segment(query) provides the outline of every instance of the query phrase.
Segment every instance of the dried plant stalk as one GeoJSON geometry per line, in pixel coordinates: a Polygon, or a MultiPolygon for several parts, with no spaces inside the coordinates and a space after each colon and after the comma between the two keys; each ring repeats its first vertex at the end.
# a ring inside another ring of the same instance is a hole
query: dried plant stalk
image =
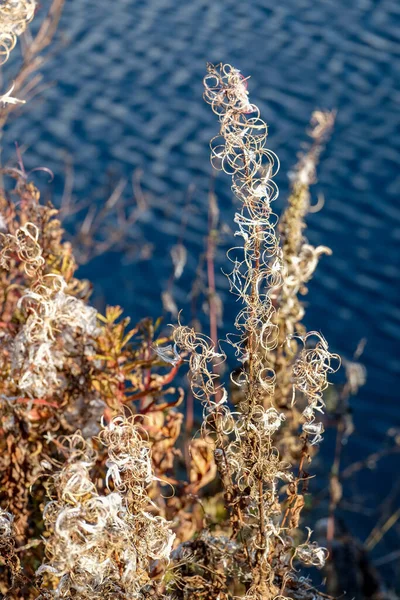
{"type": "MultiPolygon", "coordinates": [[[[213,367],[215,360],[224,360],[224,355],[217,351],[209,340],[186,327],[179,326],[174,333],[176,347],[189,355],[189,366],[193,395],[203,403],[203,433],[214,438],[215,458],[225,492],[225,502],[230,514],[230,522],[233,539],[242,546],[247,573],[242,582],[246,590],[246,598],[272,599],[282,594],[285,587],[295,580],[292,564],[295,558],[305,563],[323,567],[327,552],[308,540],[297,547],[290,536],[290,529],[297,525],[303,501],[298,486],[307,452],[303,453],[298,477],[275,446],[276,435],[286,417],[279,407],[274,354],[280,342],[280,319],[276,301],[287,275],[284,256],[276,231],[277,217],[273,214],[271,204],[279,192],[273,179],[279,164],[277,157],[266,147],[267,127],[260,117],[259,109],[249,102],[246,77],[229,65],[208,65],[208,73],[204,80],[205,90],[204,97],[220,121],[220,133],[211,142],[211,161],[214,167],[222,170],[232,177],[232,190],[242,204],[234,219],[243,245],[229,251],[228,256],[234,266],[228,277],[232,293],[237,295],[243,306],[235,321],[237,334],[228,337],[242,366],[238,374],[232,376],[232,382],[242,390],[236,410],[231,412],[227,402],[229,396],[213,367]],[[285,484],[290,491],[290,500],[285,510],[282,493],[285,484]]],[[[335,357],[330,354],[325,340],[318,334],[312,332],[302,337],[303,349],[297,352],[292,363],[287,365],[293,393],[298,390],[309,400],[302,414],[302,437],[305,450],[309,437],[311,445],[321,441],[322,424],[316,421],[316,411],[323,411],[322,394],[327,385],[327,375],[334,370],[332,363],[335,357]],[[317,336],[317,343],[310,349],[307,343],[311,336],[317,336]]],[[[293,220],[297,223],[302,219],[300,214],[293,220]]]]}

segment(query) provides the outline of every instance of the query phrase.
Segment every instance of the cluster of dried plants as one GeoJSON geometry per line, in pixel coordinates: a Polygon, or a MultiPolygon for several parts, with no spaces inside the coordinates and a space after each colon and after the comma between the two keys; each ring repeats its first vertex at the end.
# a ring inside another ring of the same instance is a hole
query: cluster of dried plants
{"type": "MultiPolygon", "coordinates": [[[[58,211],[50,202],[42,203],[40,193],[26,173],[19,155],[19,167],[2,170],[16,182],[14,188],[0,193],[0,339],[0,593],[9,600],[72,599],[247,600],[317,599],[324,597],[299,570],[300,566],[323,568],[329,554],[302,524],[302,514],[309,491],[309,465],[322,438],[328,376],[339,368],[339,357],[330,352],[324,336],[303,326],[304,308],[301,298],[322,254],[330,253],[326,247],[313,247],[304,236],[305,217],[311,209],[310,191],[319,157],[334,122],[334,113],[317,112],[313,115],[310,147],[301,156],[294,172],[288,206],[279,223],[271,205],[278,193],[274,178],[280,162],[266,146],[267,127],[249,98],[246,78],[231,65],[208,65],[204,96],[219,120],[219,133],[211,142],[211,163],[229,175],[239,205],[234,219],[238,244],[228,252],[230,288],[240,306],[234,332],[225,340],[234,350],[237,365],[228,378],[221,367],[227,356],[217,343],[215,307],[210,306],[211,338],[180,322],[167,337],[158,323],[146,318],[131,329],[121,307],[108,307],[103,316],[90,305],[91,285],[75,276],[77,266],[70,242],[65,242],[58,211]],[[184,390],[175,383],[178,372],[187,362],[192,396],[202,410],[200,431],[182,431],[184,390]]],[[[6,58],[34,13],[35,2],[9,0],[0,6],[1,19],[8,23],[0,40],[6,58]]],[[[184,246],[178,244],[174,257],[174,277],[178,280],[185,260],[184,246]]]]}

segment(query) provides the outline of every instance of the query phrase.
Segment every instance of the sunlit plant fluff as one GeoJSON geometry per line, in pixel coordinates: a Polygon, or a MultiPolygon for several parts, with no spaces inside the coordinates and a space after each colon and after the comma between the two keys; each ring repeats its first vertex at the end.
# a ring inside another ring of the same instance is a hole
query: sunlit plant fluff
{"type": "MultiPolygon", "coordinates": [[[[73,352],[75,345],[74,333],[78,331],[90,337],[95,338],[98,332],[96,319],[97,311],[80,300],[66,293],[66,283],[60,275],[46,275],[43,279],[43,284],[24,293],[19,303],[19,307],[27,311],[29,315],[25,324],[15,339],[12,364],[14,376],[17,380],[19,389],[31,397],[41,397],[49,393],[49,389],[56,389],[62,387],[62,372],[65,358],[73,352]]],[[[90,345],[86,350],[90,351],[90,345]]]]}
{"type": "MultiPolygon", "coordinates": [[[[225,492],[225,500],[230,513],[234,539],[244,540],[244,553],[253,580],[245,598],[263,599],[282,596],[288,577],[294,578],[292,567],[293,558],[322,568],[327,551],[307,542],[296,550],[289,530],[298,524],[300,497],[297,490],[302,471],[302,461],[297,478],[291,470],[291,465],[284,462],[274,444],[274,436],[286,418],[275,403],[276,377],[272,362],[268,362],[279,342],[279,328],[274,306],[285,275],[282,251],[276,231],[277,218],[270,206],[279,193],[273,178],[279,166],[278,158],[266,147],[267,127],[260,117],[259,109],[249,101],[246,78],[236,69],[229,65],[208,65],[208,72],[204,80],[204,97],[220,121],[220,133],[211,142],[211,163],[232,177],[232,189],[242,206],[233,218],[238,228],[236,233],[243,245],[230,249],[228,256],[234,267],[228,276],[231,291],[243,305],[234,323],[238,334],[227,337],[243,367],[230,377],[233,384],[240,387],[243,393],[235,411],[231,411],[227,403],[228,395],[215,368],[215,363],[225,358],[206,337],[187,327],[179,326],[174,333],[176,351],[188,356],[193,395],[202,402],[204,413],[203,432],[214,438],[215,458],[225,492]],[[284,502],[280,495],[283,485],[288,486],[289,501],[284,512],[284,502]]],[[[313,332],[301,338],[304,348],[297,357],[291,376],[293,395],[299,389],[309,401],[303,415],[303,444],[320,442],[323,429],[314,414],[324,408],[322,394],[327,385],[327,374],[332,371],[330,354],[325,339],[313,332]],[[307,343],[312,334],[319,336],[315,348],[309,348],[307,343]]]]}
{"type": "Polygon", "coordinates": [[[110,599],[146,598],[151,588],[150,569],[155,560],[168,562],[174,538],[166,520],[156,514],[157,510],[146,491],[154,479],[151,463],[150,446],[143,437],[144,433],[132,418],[116,417],[100,432],[100,440],[106,446],[108,455],[106,482],[107,494],[101,494],[93,482],[92,473],[97,457],[90,443],[77,434],[66,439],[64,446],[67,457],[65,465],[53,478],[53,499],[45,506],[44,516],[45,526],[50,535],[46,539],[45,548],[47,559],[37,572],[38,577],[42,578],[42,598],[83,599],[105,598],[110,599]]]}
{"type": "MultiPolygon", "coordinates": [[[[15,251],[23,263],[26,274],[32,278],[31,288],[25,290],[18,303],[18,308],[27,319],[14,340],[11,360],[13,377],[21,393],[38,398],[48,395],[50,391],[62,387],[62,374],[65,358],[72,353],[76,345],[76,332],[94,339],[98,333],[97,311],[80,300],[66,292],[67,284],[61,275],[53,274],[42,274],[41,270],[45,263],[39,241],[39,229],[31,222],[18,229],[15,235],[7,234],[3,236],[3,247],[1,253],[1,266],[8,269],[8,256],[15,251]]],[[[90,353],[90,344],[86,349],[90,353]]]]}
{"type": "Polygon", "coordinates": [[[0,64],[4,64],[8,60],[10,53],[14,48],[18,38],[25,30],[27,26],[32,20],[34,16],[37,4],[36,0],[1,0],[0,5],[0,64]]]}

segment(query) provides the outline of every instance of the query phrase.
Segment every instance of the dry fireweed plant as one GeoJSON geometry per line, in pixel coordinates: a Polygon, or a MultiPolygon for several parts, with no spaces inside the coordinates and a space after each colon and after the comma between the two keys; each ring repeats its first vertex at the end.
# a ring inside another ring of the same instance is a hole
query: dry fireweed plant
{"type": "Polygon", "coordinates": [[[109,493],[101,494],[94,484],[90,471],[95,465],[96,456],[90,443],[77,434],[67,439],[65,465],[53,478],[54,498],[46,506],[44,513],[45,527],[51,533],[46,542],[46,559],[36,574],[50,580],[57,579],[57,586],[51,591],[43,591],[40,598],[136,598],[145,597],[152,589],[149,570],[150,562],[168,560],[171,552],[174,536],[164,518],[153,514],[154,505],[146,492],[154,478],[151,461],[150,446],[133,417],[129,419],[120,416],[114,418],[100,430],[99,439],[107,451],[105,486],[109,493]]]}
{"type": "MultiPolygon", "coordinates": [[[[41,205],[39,191],[16,169],[13,174],[17,182],[13,194],[0,196],[0,211],[2,222],[0,295],[1,301],[0,331],[1,341],[0,366],[0,480],[2,519],[1,534],[0,591],[9,598],[36,598],[39,593],[35,580],[35,573],[46,555],[56,562],[54,547],[60,549],[62,545],[47,511],[41,518],[48,492],[52,503],[72,502],[72,496],[63,495],[61,483],[74,474],[81,484],[83,462],[93,478],[90,489],[104,495],[123,489],[126,498],[119,511],[134,510],[136,524],[151,546],[149,527],[156,527],[155,538],[164,513],[165,505],[156,510],[150,496],[155,495],[161,477],[165,485],[177,452],[174,448],[183,417],[175,408],[183,396],[172,384],[180,362],[172,366],[156,353],[157,345],[166,342],[162,336],[155,340],[157,325],[146,319],[131,330],[119,307],[109,307],[104,317],[88,304],[90,285],[74,277],[76,266],[69,243],[62,242],[62,231],[56,210],[49,204],[41,205]],[[132,474],[139,465],[146,467],[146,479],[133,491],[132,474]],[[130,484],[116,470],[132,453],[130,484]],[[66,450],[69,444],[93,445],[91,454],[66,450]],[[126,449],[123,457],[118,457],[112,440],[120,435],[126,449]],[[118,421],[124,414],[141,413],[143,422],[118,421]],[[147,511],[142,524],[136,513],[148,502],[147,511]],[[133,453],[138,444],[140,459],[134,459],[133,453]],[[154,477],[149,468],[151,446],[154,477]]],[[[53,584],[55,597],[63,597],[59,580],[66,578],[68,569],[81,569],[79,559],[71,555],[71,561],[65,568],[60,565],[50,578],[47,567],[40,572],[40,585],[48,595],[53,584]]],[[[156,550],[149,546],[151,561],[156,561],[156,550]]],[[[107,525],[103,540],[110,540],[107,525]]],[[[136,572],[146,564],[138,560],[136,572]]],[[[79,593],[71,582],[71,594],[79,593]]],[[[120,598],[132,597],[121,591],[120,598]]],[[[88,504],[109,502],[103,499],[88,504]]],[[[95,585],[95,576],[87,585],[95,585]]],[[[179,504],[173,513],[182,509],[179,504]]]]}
{"type": "Polygon", "coordinates": [[[315,181],[315,166],[334,119],[330,113],[315,113],[312,131],[312,146],[300,159],[294,174],[289,205],[279,226],[271,206],[278,193],[274,179],[279,159],[266,147],[267,128],[248,96],[246,79],[230,65],[208,66],[204,96],[221,123],[219,135],[211,141],[212,165],[232,176],[232,190],[241,204],[235,216],[238,245],[229,252],[231,290],[241,304],[235,334],[228,337],[241,367],[232,373],[230,386],[224,385],[219,367],[226,355],[205,336],[179,324],[170,340],[159,331],[159,323],[146,319],[130,329],[120,307],[109,307],[102,316],[89,304],[90,284],[75,277],[76,264],[70,243],[64,241],[57,210],[49,203],[44,205],[19,156],[18,167],[4,171],[16,181],[14,190],[0,194],[1,249],[0,254],[0,593],[11,600],[56,599],[122,599],[209,600],[308,598],[323,597],[297,570],[299,564],[322,568],[328,552],[312,540],[312,531],[299,533],[300,516],[310,476],[305,470],[323,435],[324,392],[338,363],[321,334],[306,331],[301,323],[304,310],[299,298],[326,248],[314,248],[303,238],[304,219],[310,208],[309,186],[315,181]],[[202,436],[195,436],[185,453],[180,442],[183,414],[178,410],[184,394],[173,382],[184,361],[188,361],[193,395],[203,406],[202,436]]]}
{"type": "MultiPolygon", "coordinates": [[[[162,533],[163,517],[147,494],[148,489],[155,496],[157,482],[175,460],[174,444],[179,434],[182,415],[173,408],[182,400],[182,394],[172,385],[180,360],[171,368],[154,350],[164,339],[155,340],[158,325],[147,318],[132,328],[119,307],[109,307],[103,316],[88,304],[91,289],[89,283],[75,278],[76,264],[70,243],[64,241],[57,210],[49,203],[43,204],[38,190],[30,180],[19,152],[18,167],[2,169],[1,175],[15,179],[15,189],[0,192],[0,306],[0,504],[0,596],[12,599],[47,597],[94,597],[98,594],[124,598],[138,597],[138,589],[149,583],[150,564],[167,558],[174,534],[167,529],[162,533]],[[125,412],[146,415],[145,425],[124,419],[125,412]],[[74,531],[68,544],[68,526],[62,527],[73,515],[78,518],[70,524],[74,531]],[[89,522],[97,532],[86,544],[81,535],[90,533],[89,522]],[[95,573],[95,563],[104,556],[104,568],[95,573]],[[127,534],[135,555],[130,553],[122,532],[127,534]],[[119,573],[120,584],[113,583],[112,572],[119,573]],[[115,545],[109,542],[113,531],[115,545]],[[110,558],[101,554],[106,548],[110,558]],[[94,544],[99,550],[93,555],[94,544]]],[[[54,0],[36,36],[25,52],[23,65],[17,77],[19,88],[41,64],[38,54],[52,39],[63,2],[54,0]]],[[[33,3],[7,2],[1,5],[1,19],[15,15],[33,3]]],[[[3,125],[8,113],[4,108],[0,120],[3,125]]],[[[14,33],[22,32],[22,26],[15,25],[14,33]]],[[[15,45],[10,40],[6,57],[15,45]]]]}
{"type": "Polygon", "coordinates": [[[311,541],[310,530],[303,543],[294,543],[293,537],[304,501],[300,488],[305,489],[309,477],[304,468],[311,456],[308,448],[321,442],[323,427],[320,416],[324,409],[323,393],[328,385],[327,376],[338,368],[338,358],[329,352],[327,342],[319,333],[299,331],[297,325],[303,315],[296,295],[310,278],[323,249],[306,245],[302,237],[303,219],[309,207],[308,188],[314,176],[314,168],[331,115],[319,115],[313,134],[316,143],[297,168],[290,205],[283,226],[288,235],[297,228],[297,238],[292,247],[281,246],[276,231],[277,219],[271,208],[278,192],[273,178],[279,166],[277,157],[265,147],[268,126],[260,119],[259,109],[249,101],[246,80],[239,71],[228,65],[209,66],[205,80],[205,98],[220,121],[220,133],[211,142],[211,161],[214,167],[222,170],[232,178],[232,190],[242,204],[234,219],[241,244],[228,253],[233,268],[228,275],[231,289],[243,306],[235,322],[237,334],[227,337],[243,367],[231,376],[233,386],[241,388],[241,398],[233,411],[229,406],[227,389],[220,380],[215,365],[224,360],[224,354],[205,337],[184,326],[179,326],[174,333],[176,349],[187,354],[193,394],[203,405],[203,435],[213,440],[215,460],[224,490],[225,502],[230,518],[230,536],[216,537],[203,532],[201,545],[186,549],[188,560],[193,560],[193,581],[188,576],[186,564],[177,585],[183,598],[195,593],[200,597],[230,598],[229,579],[233,577],[242,584],[245,598],[262,599],[284,597],[299,589],[294,567],[296,561],[322,568],[328,552],[311,541]],[[298,468],[278,451],[276,440],[289,412],[282,409],[278,387],[277,357],[282,343],[290,348],[284,355],[291,391],[289,405],[293,405],[300,395],[305,403],[300,416],[301,459],[298,468]],[[289,299],[288,314],[280,314],[280,307],[289,299]],[[214,565],[212,575],[206,572],[214,565]]]}

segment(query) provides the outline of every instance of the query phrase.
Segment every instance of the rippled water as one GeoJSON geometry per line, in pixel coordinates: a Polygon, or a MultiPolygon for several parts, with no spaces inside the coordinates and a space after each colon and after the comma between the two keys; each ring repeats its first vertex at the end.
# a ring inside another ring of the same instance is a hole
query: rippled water
{"type": "MultiPolygon", "coordinates": [[[[114,254],[96,261],[84,269],[108,302],[122,303],[132,318],[161,314],[160,294],[172,272],[169,250],[178,237],[187,187],[195,184],[193,207],[184,239],[191,256],[175,298],[188,311],[187,293],[190,289],[206,229],[207,193],[210,174],[208,141],[218,128],[214,117],[202,100],[202,81],[206,61],[229,62],[252,76],[248,89],[270,127],[269,146],[280,156],[282,167],[278,180],[283,205],[288,186],[286,174],[293,165],[312,111],[317,107],[338,109],[336,130],[320,164],[318,190],[327,199],[323,211],[309,218],[309,237],[312,243],[331,246],[334,256],[323,259],[310,290],[307,325],[324,333],[334,350],[350,358],[361,337],[368,340],[363,359],[368,369],[368,385],[353,403],[357,430],[349,445],[347,459],[360,457],[381,446],[387,428],[400,425],[398,381],[400,370],[399,343],[400,331],[399,282],[400,205],[399,201],[400,5],[397,0],[294,0],[276,1],[191,0],[75,0],[67,3],[61,27],[70,42],[46,68],[45,80],[58,80],[22,117],[12,123],[5,137],[9,144],[16,139],[31,146],[25,158],[28,166],[46,165],[56,172],[56,192],[61,194],[64,151],[73,155],[76,171],[75,190],[79,199],[95,193],[100,200],[108,170],[128,177],[134,168],[143,168],[145,187],[157,196],[156,208],[143,217],[139,229],[154,246],[154,260],[130,265],[114,254]]],[[[223,219],[230,224],[233,212],[227,180],[219,179],[218,188],[223,219]]],[[[236,307],[225,291],[225,328],[230,328],[236,307]]],[[[387,464],[381,467],[382,497],[390,485],[391,473],[387,464]]],[[[225,248],[221,248],[217,261],[223,267],[225,248]]],[[[227,288],[222,276],[217,280],[222,290],[227,288]]]]}

